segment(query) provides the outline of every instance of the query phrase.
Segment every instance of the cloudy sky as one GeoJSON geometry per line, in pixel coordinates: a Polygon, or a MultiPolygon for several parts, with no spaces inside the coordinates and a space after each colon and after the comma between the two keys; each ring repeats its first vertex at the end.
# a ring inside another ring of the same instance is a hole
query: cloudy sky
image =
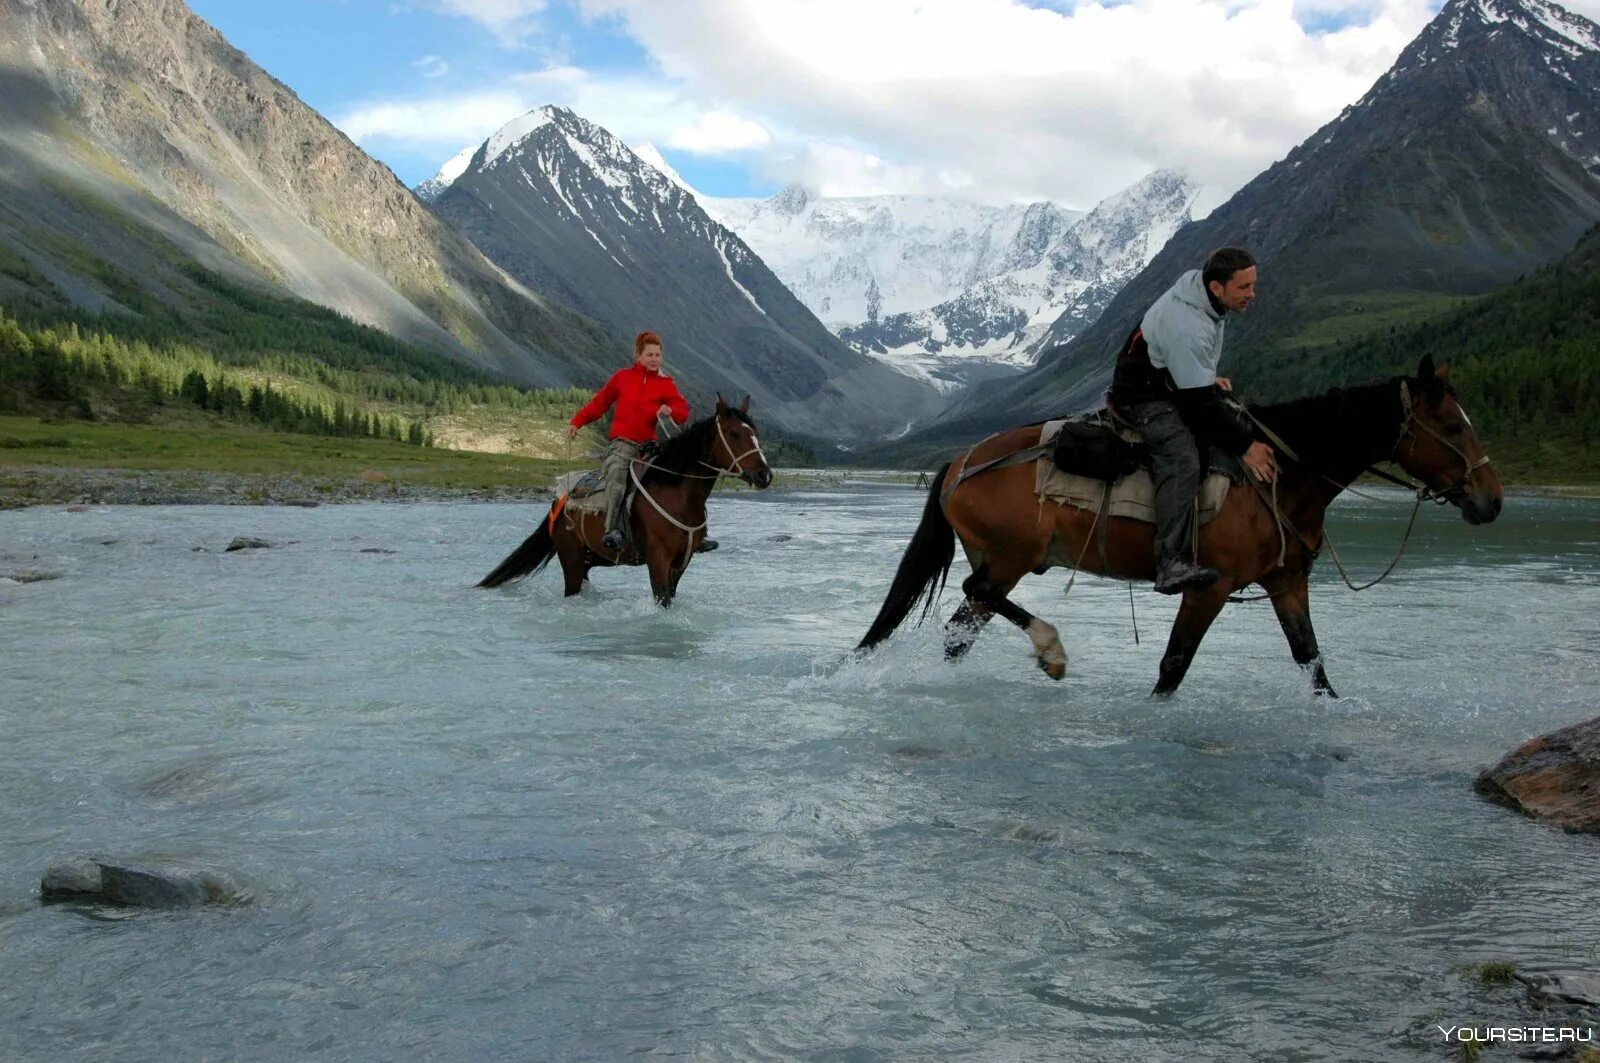
{"type": "MultiPolygon", "coordinates": [[[[1084,209],[1157,167],[1180,167],[1208,186],[1218,202],[1360,96],[1437,11],[1440,0],[1137,0],[1112,4],[1009,0],[274,0],[189,0],[196,11],[411,185],[431,175],[444,160],[527,109],[550,103],[568,106],[632,143],[651,141],[695,187],[716,195],[763,195],[796,180],[829,196],[894,192],[952,193],[996,203],[1048,199],[1084,209]]],[[[1600,17],[1600,0],[1578,0],[1573,8],[1600,17]]]]}

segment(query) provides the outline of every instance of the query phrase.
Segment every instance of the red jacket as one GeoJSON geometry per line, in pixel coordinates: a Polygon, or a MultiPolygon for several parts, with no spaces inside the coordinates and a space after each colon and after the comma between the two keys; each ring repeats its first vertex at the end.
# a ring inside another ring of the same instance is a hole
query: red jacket
{"type": "Polygon", "coordinates": [[[688,420],[690,412],[689,404],[678,391],[671,377],[651,371],[636,363],[613,375],[592,400],[575,414],[570,423],[579,428],[600,418],[615,403],[610,436],[645,443],[655,439],[657,410],[663,405],[668,406],[673,421],[681,425],[688,420]]]}

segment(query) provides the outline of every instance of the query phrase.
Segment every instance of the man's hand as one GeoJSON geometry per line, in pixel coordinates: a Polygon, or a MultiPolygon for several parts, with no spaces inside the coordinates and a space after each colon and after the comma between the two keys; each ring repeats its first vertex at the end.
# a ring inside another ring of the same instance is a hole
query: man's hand
{"type": "Polygon", "coordinates": [[[569,424],[567,432],[568,440],[575,439],[580,430],[577,425],[569,424]]]}
{"type": "Polygon", "coordinates": [[[1273,449],[1265,443],[1258,441],[1251,444],[1242,457],[1243,462],[1253,475],[1262,482],[1271,483],[1276,479],[1277,473],[1273,449]]]}
{"type": "Polygon", "coordinates": [[[1215,381],[1216,383],[1223,391],[1231,393],[1233,389],[1230,378],[1218,376],[1215,381]]]}

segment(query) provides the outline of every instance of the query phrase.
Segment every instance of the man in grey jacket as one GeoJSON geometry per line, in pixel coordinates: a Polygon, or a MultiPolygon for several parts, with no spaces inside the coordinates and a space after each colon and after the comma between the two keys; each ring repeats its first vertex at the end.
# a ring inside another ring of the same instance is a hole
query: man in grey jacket
{"type": "Polygon", "coordinates": [[[1210,254],[1202,269],[1188,271],[1152,305],[1118,357],[1110,401],[1140,429],[1149,452],[1156,489],[1157,592],[1169,594],[1210,587],[1219,577],[1218,570],[1198,564],[1194,555],[1195,523],[1194,504],[1203,476],[1200,441],[1241,456],[1251,473],[1267,483],[1277,476],[1273,453],[1223,401],[1232,384],[1218,374],[1227,314],[1244,312],[1254,299],[1257,273],[1254,257],[1244,249],[1224,248],[1210,254]]]}

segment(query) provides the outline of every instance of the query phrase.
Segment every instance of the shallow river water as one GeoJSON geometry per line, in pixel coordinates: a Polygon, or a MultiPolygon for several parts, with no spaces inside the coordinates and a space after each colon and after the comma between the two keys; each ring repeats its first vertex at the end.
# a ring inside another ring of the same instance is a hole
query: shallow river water
{"type": "MultiPolygon", "coordinates": [[[[61,576],[0,589],[0,1059],[615,1059],[629,1056],[1131,1060],[1455,1058],[1434,1025],[1515,1020],[1522,994],[1468,978],[1463,965],[1509,959],[1525,970],[1600,970],[1600,844],[1547,829],[1473,796],[1474,773],[1527,737],[1600,713],[1600,503],[1513,497],[1497,525],[1470,529],[1450,511],[1426,511],[1399,574],[1368,594],[1350,595],[1319,565],[1312,607],[1339,701],[1313,698],[1265,604],[1228,606],[1175,699],[1148,699],[1174,602],[1139,590],[1135,646],[1125,585],[1085,579],[1063,600],[1061,572],[1026,581],[1018,599],[1060,626],[1072,661],[1062,684],[1034,669],[1024,634],[997,621],[959,667],[942,663],[936,624],[904,631],[872,658],[850,659],[920,512],[922,491],[849,482],[833,489],[715,496],[712,529],[724,548],[696,559],[670,612],[652,606],[642,570],[600,571],[582,597],[563,602],[554,572],[493,593],[470,586],[526,535],[543,506],[475,504],[37,509],[0,514],[0,566],[61,576]],[[247,882],[255,900],[240,907],[131,915],[37,904],[38,876],[55,857],[78,854],[224,871],[247,882]],[[235,534],[271,539],[270,550],[220,552],[235,534]]],[[[1331,525],[1354,572],[1375,574],[1399,538],[1407,508],[1399,497],[1341,502],[1331,525]]]]}

